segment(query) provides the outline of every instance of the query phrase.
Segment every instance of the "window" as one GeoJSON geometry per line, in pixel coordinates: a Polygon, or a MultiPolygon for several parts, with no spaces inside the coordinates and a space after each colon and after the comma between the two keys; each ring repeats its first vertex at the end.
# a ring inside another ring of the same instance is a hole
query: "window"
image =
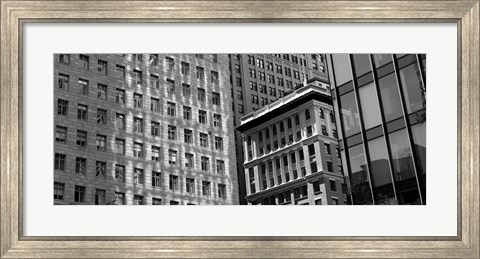
{"type": "Polygon", "coordinates": [[[69,80],[69,75],[61,74],[59,74],[58,84],[58,88],[61,89],[63,89],[68,90],[69,80]]]}
{"type": "Polygon", "coordinates": [[[317,164],[314,160],[313,163],[312,161],[310,165],[311,169],[311,173],[313,173],[317,172],[317,164]]]}
{"type": "Polygon", "coordinates": [[[60,54],[59,61],[61,64],[68,65],[70,64],[70,54],[60,54]]]}
{"type": "Polygon", "coordinates": [[[277,64],[276,67],[276,73],[282,74],[282,66],[277,64]]]}
{"type": "Polygon", "coordinates": [[[87,120],[88,118],[88,106],[86,105],[78,104],[77,113],[77,118],[81,120],[87,120]]]}
{"type": "Polygon", "coordinates": [[[160,156],[161,148],[157,146],[151,146],[151,152],[152,152],[151,156],[151,160],[154,161],[160,161],[160,156]]]}
{"type": "Polygon", "coordinates": [[[143,104],[142,95],[137,93],[134,93],[134,108],[142,108],[143,106],[143,104]]]}
{"type": "Polygon", "coordinates": [[[152,186],[155,187],[161,187],[162,184],[161,173],[157,172],[152,172],[152,186]]]}
{"type": "Polygon", "coordinates": [[[265,73],[264,72],[260,72],[259,70],[258,74],[259,80],[265,81],[265,73]]]}
{"type": "Polygon", "coordinates": [[[189,98],[191,94],[190,85],[188,84],[182,83],[182,95],[185,97],[189,98]]]}
{"type": "Polygon", "coordinates": [[[312,144],[308,146],[308,152],[310,157],[315,155],[315,151],[314,144],[312,144]]]}
{"type": "Polygon", "coordinates": [[[152,121],[151,124],[151,135],[154,136],[159,136],[160,130],[160,123],[152,121]]]}
{"type": "Polygon", "coordinates": [[[196,57],[200,59],[203,59],[204,57],[204,55],[202,54],[195,54],[195,58],[196,57]]]}
{"type": "Polygon", "coordinates": [[[117,139],[119,138],[115,139],[114,153],[119,154],[120,154],[124,155],[125,153],[125,140],[121,139],[117,139]]]}
{"type": "Polygon", "coordinates": [[[212,195],[210,193],[211,186],[210,188],[210,182],[206,181],[202,181],[202,193],[204,196],[208,196],[212,195]]]}
{"type": "Polygon", "coordinates": [[[151,111],[154,112],[159,112],[159,99],[153,98],[150,99],[150,103],[151,111]]]}
{"type": "Polygon", "coordinates": [[[178,176],[170,174],[169,177],[169,189],[172,190],[179,190],[178,176]]]}
{"type": "Polygon", "coordinates": [[[136,142],[134,143],[134,147],[133,154],[134,152],[134,157],[141,158],[143,157],[143,144],[141,143],[136,142]]]}
{"type": "Polygon", "coordinates": [[[143,205],[143,196],[138,195],[134,195],[134,205],[143,205]]]}
{"type": "Polygon", "coordinates": [[[106,174],[106,162],[98,161],[96,161],[96,177],[100,177],[105,178],[106,174]]]}
{"type": "Polygon", "coordinates": [[[116,164],[115,167],[115,181],[124,182],[125,180],[125,166],[116,164]]]}
{"type": "Polygon", "coordinates": [[[97,135],[96,142],[96,146],[97,150],[102,151],[106,151],[106,136],[102,135],[97,135]]]}
{"type": "Polygon", "coordinates": [[[330,112],[330,119],[331,123],[335,123],[336,121],[335,120],[335,116],[333,112],[330,112]]]}
{"type": "Polygon", "coordinates": [[[331,155],[331,151],[330,144],[325,143],[324,146],[325,144],[325,151],[327,155],[331,155]]]}
{"type": "Polygon", "coordinates": [[[86,188],[83,186],[75,186],[74,198],[74,202],[80,203],[84,203],[85,202],[85,198],[86,188]]]}
{"type": "Polygon", "coordinates": [[[142,71],[137,70],[133,70],[134,74],[134,82],[137,84],[142,84],[142,71]]]}
{"type": "Polygon", "coordinates": [[[244,113],[244,106],[242,104],[238,104],[238,112],[242,114],[244,113]]]}
{"type": "Polygon", "coordinates": [[[324,119],[324,111],[321,107],[319,110],[319,115],[321,119],[324,119]]]}
{"type": "Polygon", "coordinates": [[[170,57],[166,57],[165,59],[166,63],[166,70],[168,71],[172,71],[174,69],[175,63],[174,59],[170,57]]]}
{"type": "Polygon", "coordinates": [[[327,171],[332,172],[333,172],[333,165],[331,161],[327,161],[327,171]]]}
{"type": "Polygon", "coordinates": [[[123,114],[117,113],[116,116],[115,125],[117,129],[125,129],[125,115],[123,114]]]}
{"type": "Polygon", "coordinates": [[[170,79],[168,79],[166,80],[168,93],[173,94],[171,93],[175,93],[175,81],[170,79]]]}
{"type": "Polygon", "coordinates": [[[220,114],[214,114],[213,117],[213,121],[214,127],[222,127],[222,123],[221,116],[220,114]]]}
{"type": "Polygon", "coordinates": [[[313,128],[311,125],[307,127],[307,137],[310,137],[313,133],[313,128]]]}
{"type": "Polygon", "coordinates": [[[237,73],[241,73],[240,66],[237,64],[235,64],[234,67],[235,72],[237,73]]]}
{"type": "Polygon", "coordinates": [[[107,122],[107,111],[103,109],[97,109],[97,124],[104,124],[104,126],[107,122]]]}
{"type": "Polygon", "coordinates": [[[190,68],[189,63],[181,62],[181,73],[184,75],[189,75],[190,73],[190,68]]]}
{"type": "Polygon", "coordinates": [[[86,147],[87,139],[87,132],[85,131],[77,130],[77,138],[76,145],[82,147],[86,147]]]}
{"type": "Polygon", "coordinates": [[[107,75],[108,71],[108,62],[103,60],[98,59],[98,64],[97,71],[102,74],[105,75],[107,75]]]}
{"type": "Polygon", "coordinates": [[[134,132],[142,133],[143,131],[143,119],[141,118],[134,117],[134,132]]]}
{"type": "Polygon", "coordinates": [[[126,76],[126,73],[125,66],[119,65],[117,64],[115,68],[116,69],[116,73],[117,77],[123,80],[125,80],[126,76]]]}
{"type": "Polygon", "coordinates": [[[211,74],[211,82],[214,84],[218,85],[219,81],[219,73],[217,71],[213,71],[212,69],[211,74]]]}
{"type": "Polygon", "coordinates": [[[191,120],[191,107],[185,106],[183,106],[183,119],[187,120],[191,120]]]}
{"type": "Polygon", "coordinates": [[[168,125],[168,139],[171,140],[176,140],[176,127],[174,126],[168,125]]]}
{"type": "Polygon", "coordinates": [[[215,137],[215,149],[218,150],[223,150],[223,138],[219,137],[215,137]]]}
{"type": "Polygon", "coordinates": [[[267,70],[272,71],[273,71],[273,63],[268,61],[266,61],[267,66],[267,70]]]}
{"type": "Polygon", "coordinates": [[[159,89],[160,85],[159,80],[159,76],[154,74],[150,74],[149,76],[150,86],[156,89],[159,89]]]}
{"type": "Polygon", "coordinates": [[[80,62],[80,66],[85,70],[89,70],[89,56],[85,55],[79,55],[80,62]]]}
{"type": "Polygon", "coordinates": [[[187,143],[193,143],[193,141],[192,130],[186,129],[184,129],[184,142],[187,143]]]}
{"type": "Polygon", "coordinates": [[[115,192],[115,205],[125,205],[125,193],[115,192]]]}
{"type": "Polygon", "coordinates": [[[55,137],[55,141],[58,142],[62,143],[66,143],[67,131],[67,127],[60,126],[56,126],[55,137]]]}
{"type": "Polygon", "coordinates": [[[305,118],[306,120],[310,120],[310,110],[308,109],[306,110],[305,111],[305,118]]]}
{"type": "Polygon", "coordinates": [[[175,116],[176,112],[175,113],[176,108],[176,104],[175,103],[167,102],[167,114],[170,116],[175,116]]]}
{"type": "Polygon", "coordinates": [[[237,99],[239,100],[243,100],[243,94],[242,90],[238,90],[237,93],[237,99]]]}
{"type": "Polygon", "coordinates": [[[162,205],[162,199],[156,198],[152,198],[152,205],[162,205]]]}
{"type": "Polygon", "coordinates": [[[202,80],[204,80],[204,68],[202,67],[197,66],[196,69],[196,78],[202,80]]]}
{"type": "Polygon", "coordinates": [[[81,174],[85,175],[86,174],[87,164],[86,166],[87,161],[86,158],[78,157],[76,157],[75,173],[81,174]]]}
{"type": "Polygon", "coordinates": [[[295,124],[296,126],[300,125],[300,121],[299,116],[297,113],[294,118],[295,118],[295,124]]]}
{"type": "Polygon", "coordinates": [[[62,115],[67,115],[68,113],[68,101],[60,99],[58,99],[57,104],[57,114],[62,115]]]}
{"type": "Polygon", "coordinates": [[[142,61],[142,56],[144,55],[140,54],[132,54],[133,56],[133,60],[138,62],[141,61],[142,61]]]}
{"type": "Polygon", "coordinates": [[[337,130],[336,129],[332,129],[332,134],[334,138],[338,138],[337,130]]]}
{"type": "Polygon", "coordinates": [[[263,68],[264,68],[264,60],[257,58],[257,66],[263,68]]]}
{"type": "Polygon", "coordinates": [[[185,167],[189,168],[193,168],[194,166],[194,158],[193,154],[189,153],[185,153],[185,167]]]}
{"type": "Polygon", "coordinates": [[[186,192],[190,193],[194,193],[195,191],[195,180],[191,178],[186,178],[186,192]]]}
{"type": "Polygon", "coordinates": [[[65,169],[65,167],[66,155],[64,154],[55,153],[54,165],[54,169],[56,170],[60,170],[64,171],[65,169]]]}
{"type": "Polygon", "coordinates": [[[275,84],[275,80],[273,75],[268,74],[267,76],[269,84],[270,83],[275,84]]]}
{"type": "Polygon", "coordinates": [[[177,201],[171,200],[170,203],[170,205],[179,205],[179,202],[177,201]]]}
{"type": "Polygon", "coordinates": [[[209,171],[209,158],[207,157],[202,156],[201,159],[201,170],[204,171],[209,171]]]}
{"type": "Polygon", "coordinates": [[[237,77],[236,78],[236,86],[242,87],[240,86],[242,86],[242,82],[241,78],[237,77]]]}
{"type": "Polygon", "coordinates": [[[226,197],[226,185],[222,184],[218,184],[218,198],[220,198],[225,199],[226,197]]]}
{"type": "Polygon", "coordinates": [[[64,196],[65,188],[65,184],[63,183],[55,182],[54,185],[54,200],[63,200],[64,196]]]}
{"type": "MultiPolygon", "coordinates": [[[[302,136],[301,131],[298,131],[296,134],[296,139],[297,141],[301,140],[302,136]]],[[[308,128],[307,131],[308,133],[308,128]]]]}
{"type": "Polygon", "coordinates": [[[328,136],[328,134],[326,126],[322,125],[321,127],[322,131],[322,134],[326,136],[328,136]]]}
{"type": "Polygon", "coordinates": [[[138,168],[134,168],[133,171],[133,183],[138,184],[143,184],[143,169],[138,168]]]}
{"type": "Polygon", "coordinates": [[[212,103],[215,105],[220,105],[220,93],[212,92],[212,103]]]}
{"type": "Polygon", "coordinates": [[[199,123],[206,124],[206,111],[200,110],[199,111],[199,123]]]}
{"type": "Polygon", "coordinates": [[[248,64],[255,65],[255,60],[254,56],[248,55],[248,64]]]}
{"type": "Polygon", "coordinates": [[[169,164],[174,165],[177,163],[177,151],[175,150],[169,150],[169,164]]]}
{"type": "Polygon", "coordinates": [[[287,121],[287,125],[288,129],[291,129],[292,127],[292,123],[291,118],[288,118],[287,121]]]}
{"type": "Polygon", "coordinates": [[[116,103],[125,104],[125,90],[117,88],[116,91],[116,103]]]}
{"type": "Polygon", "coordinates": [[[225,174],[225,162],[222,160],[216,160],[216,170],[217,174],[223,174],[221,175],[225,174]]]}
{"type": "Polygon", "coordinates": [[[150,54],[149,57],[149,64],[153,66],[157,66],[158,65],[158,61],[159,59],[158,54],[150,54]]]}
{"type": "Polygon", "coordinates": [[[336,182],[337,181],[333,180],[328,181],[330,182],[330,187],[331,191],[336,192],[337,190],[336,182]]]}
{"type": "Polygon", "coordinates": [[[256,70],[251,68],[249,68],[249,76],[253,78],[256,78],[256,70]]]}
{"type": "Polygon", "coordinates": [[[205,102],[206,98],[206,94],[205,89],[201,88],[197,88],[198,98],[199,101],[204,102],[205,102]]]}
{"type": "Polygon", "coordinates": [[[215,63],[219,62],[218,61],[218,57],[217,54],[211,54],[212,58],[212,62],[215,63]]]}
{"type": "Polygon", "coordinates": [[[200,146],[203,147],[208,147],[208,135],[204,133],[201,133],[199,134],[200,138],[200,146]]]}

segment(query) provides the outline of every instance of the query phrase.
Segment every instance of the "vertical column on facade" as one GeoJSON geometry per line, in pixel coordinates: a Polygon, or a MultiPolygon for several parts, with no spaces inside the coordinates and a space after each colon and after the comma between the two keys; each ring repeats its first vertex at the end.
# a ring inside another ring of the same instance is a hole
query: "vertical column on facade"
{"type": "Polygon", "coordinates": [[[315,159],[317,166],[317,172],[321,172],[325,171],[322,159],[323,160],[321,155],[320,142],[318,141],[316,141],[312,144],[314,145],[315,155],[315,159]]]}
{"type": "Polygon", "coordinates": [[[251,143],[250,141],[251,146],[249,148],[249,143],[248,141],[249,135],[246,135],[246,134],[242,136],[243,144],[243,151],[245,155],[244,154],[244,159],[243,163],[249,161],[249,150],[253,145],[253,141],[250,136],[251,143]]]}
{"type": "Polygon", "coordinates": [[[406,127],[407,136],[409,141],[408,141],[414,166],[413,166],[419,197],[421,204],[425,204],[424,203],[420,189],[420,185],[418,176],[417,167],[420,164],[415,154],[413,134],[411,128],[410,120],[406,106],[406,102],[403,90],[403,86],[400,77],[398,63],[396,55],[392,55],[394,68],[395,73],[398,84],[399,94],[402,106],[402,112],[404,116],[404,120],[406,127]]]}

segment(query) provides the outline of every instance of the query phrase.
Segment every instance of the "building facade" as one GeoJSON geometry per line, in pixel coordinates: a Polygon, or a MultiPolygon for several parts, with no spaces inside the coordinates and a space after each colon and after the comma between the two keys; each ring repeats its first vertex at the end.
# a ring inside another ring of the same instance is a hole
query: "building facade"
{"type": "Polygon", "coordinates": [[[55,129],[54,144],[54,204],[152,204],[156,205],[223,204],[238,204],[238,188],[236,166],[233,120],[229,87],[228,55],[200,54],[54,54],[55,101],[54,114],[55,129]]]}
{"type": "Polygon", "coordinates": [[[328,63],[331,81],[335,95],[334,104],[338,117],[341,155],[349,186],[348,191],[352,204],[426,204],[426,85],[425,68],[426,56],[418,54],[328,54],[328,63]]]}
{"type": "MultiPolygon", "coordinates": [[[[315,78],[319,78],[325,82],[328,82],[328,73],[326,63],[325,55],[321,54],[302,54],[297,53],[293,54],[229,54],[231,77],[230,79],[232,86],[231,92],[235,126],[240,125],[240,118],[252,112],[256,111],[282,97],[296,88],[304,84],[304,79],[315,78]]],[[[244,177],[243,162],[245,158],[242,147],[243,145],[240,132],[236,131],[235,135],[238,177],[241,204],[246,204],[247,187],[244,177]]]]}
{"type": "Polygon", "coordinates": [[[299,88],[266,106],[246,115],[241,118],[241,123],[237,128],[242,134],[243,143],[242,147],[245,155],[244,168],[248,204],[275,205],[329,205],[346,204],[346,200],[340,155],[338,147],[335,119],[329,85],[318,78],[312,78],[308,85],[299,88]]]}

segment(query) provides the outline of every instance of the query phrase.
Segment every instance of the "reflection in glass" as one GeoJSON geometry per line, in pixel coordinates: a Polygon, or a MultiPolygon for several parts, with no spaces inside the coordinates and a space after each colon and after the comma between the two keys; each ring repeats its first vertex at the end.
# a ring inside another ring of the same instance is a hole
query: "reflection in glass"
{"type": "Polygon", "coordinates": [[[420,184],[421,191],[424,204],[426,204],[426,187],[425,189],[426,183],[426,123],[420,123],[412,126],[412,130],[414,142],[414,150],[415,156],[417,160],[420,165],[420,168],[417,167],[417,171],[420,184]]]}
{"type": "Polygon", "coordinates": [[[357,78],[371,71],[369,56],[368,54],[354,54],[353,57],[354,64],[356,75],[357,78]]]}
{"type": "Polygon", "coordinates": [[[412,153],[409,146],[409,141],[407,137],[406,130],[403,129],[390,134],[389,137],[391,148],[393,168],[394,172],[393,173],[396,184],[397,197],[399,200],[400,204],[420,204],[419,194],[415,174],[412,156],[412,153]]]}
{"type": "Polygon", "coordinates": [[[360,123],[358,111],[355,100],[354,92],[353,91],[349,93],[341,96],[341,107],[343,122],[345,133],[347,137],[355,134],[360,132],[360,123]]]}
{"type": "Polygon", "coordinates": [[[351,169],[350,182],[351,187],[351,191],[353,195],[353,204],[372,204],[372,197],[369,184],[369,179],[366,164],[363,147],[362,145],[357,145],[357,146],[349,148],[349,157],[351,169]]]}
{"type": "Polygon", "coordinates": [[[382,137],[372,140],[368,142],[368,146],[369,150],[371,163],[370,164],[370,168],[372,180],[372,183],[374,190],[375,203],[382,205],[396,204],[394,192],[392,182],[391,172],[389,167],[388,154],[386,147],[385,140],[383,136],[382,137]]]}
{"type": "Polygon", "coordinates": [[[375,88],[373,82],[367,85],[360,88],[359,89],[360,103],[361,103],[363,119],[364,121],[365,129],[369,129],[375,127],[381,123],[381,119],[380,110],[378,102],[375,88]]]}
{"type": "Polygon", "coordinates": [[[409,114],[417,110],[421,109],[426,108],[425,97],[425,89],[421,81],[420,70],[418,65],[419,64],[415,63],[401,70],[400,71],[400,77],[405,98],[406,102],[407,110],[409,114]]]}
{"type": "Polygon", "coordinates": [[[398,118],[402,116],[402,112],[400,100],[399,93],[397,86],[397,84],[394,73],[380,79],[379,80],[379,85],[384,111],[385,119],[387,122],[398,118]]]}
{"type": "Polygon", "coordinates": [[[374,54],[374,63],[376,68],[379,68],[388,63],[392,62],[392,59],[391,54],[374,54]]]}
{"type": "Polygon", "coordinates": [[[351,81],[352,79],[350,64],[349,59],[349,55],[347,54],[333,54],[332,56],[332,60],[334,68],[336,84],[338,86],[340,86],[347,82],[351,81]]]}

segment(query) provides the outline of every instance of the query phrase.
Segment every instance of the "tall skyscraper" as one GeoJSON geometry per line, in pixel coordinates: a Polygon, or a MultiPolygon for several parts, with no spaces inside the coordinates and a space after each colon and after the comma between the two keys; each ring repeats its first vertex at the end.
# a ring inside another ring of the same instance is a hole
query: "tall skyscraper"
{"type": "MultiPolygon", "coordinates": [[[[328,76],[325,55],[321,54],[299,54],[229,54],[232,87],[231,92],[235,126],[240,126],[240,118],[252,112],[260,109],[291,92],[297,87],[303,85],[307,79],[316,77],[328,83],[328,76]]],[[[246,204],[247,187],[245,180],[243,164],[245,156],[242,146],[243,145],[240,133],[235,130],[235,136],[238,178],[241,204],[246,204]]]]}
{"type": "Polygon", "coordinates": [[[339,124],[340,150],[344,168],[344,172],[348,172],[349,195],[353,204],[426,204],[426,85],[425,68],[426,56],[421,54],[333,54],[327,56],[331,82],[335,96],[334,104],[339,124]]]}
{"type": "Polygon", "coordinates": [[[54,186],[54,204],[167,204],[171,205],[190,204],[238,204],[238,190],[236,166],[233,119],[231,105],[232,99],[228,91],[229,87],[228,55],[204,54],[54,54],[55,101],[54,186]]]}
{"type": "Polygon", "coordinates": [[[308,85],[300,87],[280,99],[241,118],[241,124],[236,128],[242,132],[243,149],[246,156],[244,162],[244,172],[246,179],[248,204],[277,205],[331,205],[346,204],[346,200],[340,156],[337,139],[337,133],[330,89],[329,85],[318,78],[308,79],[308,85]]]}

